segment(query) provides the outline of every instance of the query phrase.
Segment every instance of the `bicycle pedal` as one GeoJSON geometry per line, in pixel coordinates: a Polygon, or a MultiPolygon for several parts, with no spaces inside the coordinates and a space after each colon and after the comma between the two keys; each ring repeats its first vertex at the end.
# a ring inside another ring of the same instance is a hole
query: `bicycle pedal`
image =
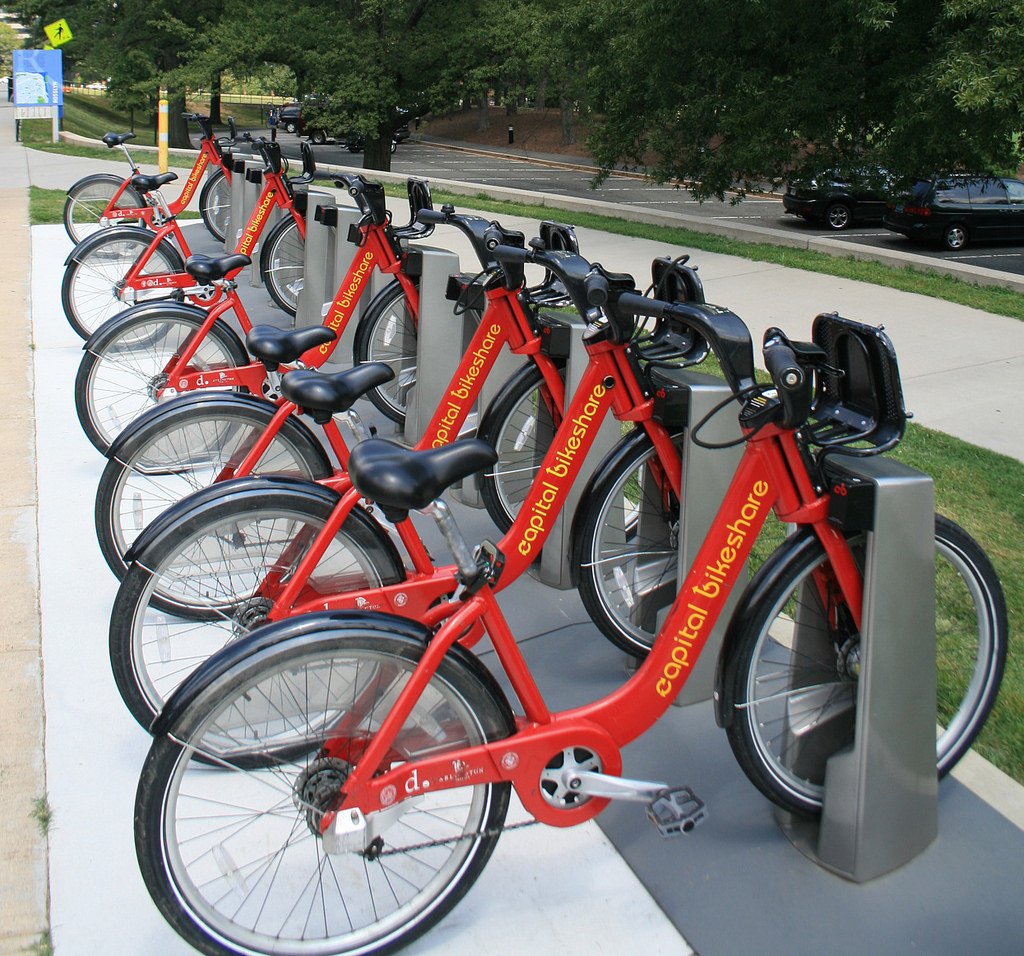
{"type": "Polygon", "coordinates": [[[707,816],[707,810],[703,801],[699,799],[691,788],[685,786],[662,792],[647,804],[646,812],[648,817],[657,827],[662,837],[671,837],[691,832],[696,826],[704,822],[707,816]]]}

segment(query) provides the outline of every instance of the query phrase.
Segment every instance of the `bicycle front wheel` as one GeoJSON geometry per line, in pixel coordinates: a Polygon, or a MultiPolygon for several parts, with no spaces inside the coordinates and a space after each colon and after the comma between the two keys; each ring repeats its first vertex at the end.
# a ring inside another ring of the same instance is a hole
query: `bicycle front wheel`
{"type": "Polygon", "coordinates": [[[354,339],[353,354],[354,363],[383,362],[391,367],[395,374],[392,380],[371,390],[365,396],[388,418],[400,425],[404,424],[409,391],[416,383],[417,342],[416,316],[406,297],[401,285],[396,281],[390,284],[375,297],[358,323],[354,339]]]}
{"type": "MultiPolygon", "coordinates": [[[[109,639],[111,664],[117,686],[130,711],[146,728],[174,688],[207,657],[266,621],[275,598],[286,585],[331,514],[338,497],[316,486],[286,485],[270,479],[253,479],[241,493],[234,490],[188,513],[144,550],[126,571],[112,609],[109,639]]],[[[389,537],[363,512],[354,509],[329,544],[300,593],[303,601],[353,590],[373,588],[401,580],[405,571],[389,537]]]]}
{"type": "MultiPolygon", "coordinates": [[[[121,442],[103,470],[97,491],[94,513],[97,536],[103,556],[117,577],[122,579],[127,566],[123,556],[138,534],[160,513],[195,490],[240,474],[238,467],[268,427],[277,409],[272,403],[240,395],[221,397],[212,395],[188,396],[164,407],[157,419],[145,421],[121,442]]],[[[285,475],[312,480],[325,478],[333,472],[327,455],[311,433],[294,416],[287,419],[248,475],[285,475]]]]}
{"type": "MultiPolygon", "coordinates": [[[[201,324],[199,317],[184,312],[146,311],[126,319],[113,333],[90,347],[82,358],[75,382],[75,401],[78,418],[90,442],[104,454],[125,426],[160,399],[160,389],[172,388],[165,371],[186,348],[191,346],[201,324]]],[[[247,352],[228,326],[218,322],[213,325],[199,343],[188,366],[189,371],[212,371],[248,364],[247,352]]]]}
{"type": "MultiPolygon", "coordinates": [[[[508,809],[509,784],[480,784],[423,793],[367,817],[379,835],[365,846],[332,847],[321,834],[319,822],[344,789],[344,782],[412,671],[424,645],[408,637],[350,627],[278,642],[269,654],[248,656],[215,676],[152,745],[140,777],[135,808],[135,842],[141,873],[153,900],[175,931],[204,953],[290,955],[383,953],[411,940],[441,919],[466,893],[492,854],[508,809]]],[[[486,680],[452,654],[443,659],[388,753],[392,764],[504,738],[512,732],[509,717],[486,680]]]]}
{"type": "Polygon", "coordinates": [[[223,171],[219,170],[206,180],[199,197],[199,211],[205,226],[210,234],[219,241],[223,242],[228,231],[230,223],[231,199],[231,185],[223,171]]]}
{"type": "Polygon", "coordinates": [[[561,409],[556,409],[550,392],[538,367],[531,362],[518,371],[489,406],[481,421],[477,436],[492,446],[499,456],[493,468],[482,473],[480,490],[482,500],[491,519],[503,534],[510,528],[529,490],[561,420],[561,409]]]}
{"type": "Polygon", "coordinates": [[[278,307],[290,315],[296,315],[299,295],[303,287],[304,275],[304,240],[293,217],[287,214],[272,228],[263,245],[260,260],[261,277],[270,296],[278,307]]]}
{"type": "MultiPolygon", "coordinates": [[[[82,178],[68,190],[63,212],[63,221],[67,234],[76,245],[91,234],[115,222],[120,225],[130,224],[145,225],[142,219],[120,219],[104,222],[101,217],[125,180],[111,173],[101,173],[82,178]]],[[[114,209],[139,209],[145,206],[144,198],[130,185],[124,188],[116,202],[114,209]]]]}
{"type": "MultiPolygon", "coordinates": [[[[574,528],[573,552],[580,596],[592,620],[610,641],[633,656],[646,656],[677,593],[679,526],[680,521],[679,490],[669,487],[655,448],[646,433],[637,431],[620,441],[581,500],[574,528]]],[[[685,438],[685,432],[673,435],[673,444],[680,450],[685,438]]]]}
{"type": "MultiPolygon", "coordinates": [[[[732,648],[725,665],[722,700],[730,744],[745,774],[768,798],[785,809],[804,815],[820,813],[826,764],[831,755],[852,744],[856,719],[859,642],[849,611],[833,597],[823,598],[836,592],[819,584],[830,577],[830,567],[818,539],[806,538],[773,565],[757,606],[741,604],[731,623],[726,646],[732,648]]],[[[940,777],[950,770],[976,739],[995,700],[1005,664],[1008,634],[1005,604],[999,580],[985,554],[962,528],[936,515],[936,621],[938,685],[937,769],[940,777]]],[[[863,552],[863,543],[855,542],[855,554],[863,552]]]]}
{"type": "MultiPolygon", "coordinates": [[[[129,231],[111,230],[67,265],[62,284],[62,305],[70,325],[85,340],[106,321],[131,305],[159,299],[181,299],[180,291],[175,289],[132,290],[131,301],[122,299],[124,278],[132,267],[150,248],[154,239],[137,230],[129,231]]],[[[141,271],[142,276],[183,272],[184,266],[180,254],[165,240],[161,240],[151,251],[141,271]]]]}

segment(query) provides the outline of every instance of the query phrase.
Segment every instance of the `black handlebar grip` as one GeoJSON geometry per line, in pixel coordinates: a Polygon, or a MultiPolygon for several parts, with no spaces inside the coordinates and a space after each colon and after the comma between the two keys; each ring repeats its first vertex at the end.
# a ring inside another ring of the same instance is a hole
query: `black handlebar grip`
{"type": "Polygon", "coordinates": [[[596,271],[592,271],[586,277],[584,281],[584,286],[587,302],[591,305],[596,307],[603,306],[608,300],[609,289],[607,280],[604,275],[596,271]]]}
{"type": "Polygon", "coordinates": [[[416,214],[416,220],[421,223],[428,224],[436,224],[445,222],[447,214],[443,211],[430,208],[420,208],[416,214]]]}
{"type": "Polygon", "coordinates": [[[506,245],[499,244],[490,250],[493,254],[496,260],[503,262],[524,264],[529,261],[529,251],[525,249],[506,245]]]}
{"type": "Polygon", "coordinates": [[[484,246],[487,251],[492,252],[501,245],[504,234],[500,228],[493,225],[484,230],[484,246]]]}
{"type": "Polygon", "coordinates": [[[617,309],[621,312],[629,312],[635,315],[646,315],[659,317],[664,314],[667,303],[657,299],[630,292],[624,292],[616,300],[617,309]]]}
{"type": "Polygon", "coordinates": [[[797,391],[803,387],[806,379],[805,370],[798,364],[794,351],[786,341],[775,335],[765,340],[764,349],[764,355],[766,368],[780,393],[784,391],[788,392],[797,391]]]}

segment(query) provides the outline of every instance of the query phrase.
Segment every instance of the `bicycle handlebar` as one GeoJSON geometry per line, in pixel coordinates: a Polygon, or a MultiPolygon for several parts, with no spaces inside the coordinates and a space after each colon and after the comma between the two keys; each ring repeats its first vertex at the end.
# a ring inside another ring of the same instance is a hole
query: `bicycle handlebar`
{"type": "Polygon", "coordinates": [[[719,360],[723,374],[734,393],[738,395],[755,385],[752,341],[749,330],[741,318],[728,309],[703,303],[668,302],[629,292],[617,296],[614,308],[638,315],[645,315],[657,318],[665,317],[685,324],[696,330],[709,344],[719,360]]]}
{"type": "Polygon", "coordinates": [[[813,381],[798,360],[796,353],[787,337],[777,328],[772,327],[766,331],[763,346],[765,364],[778,394],[782,409],[781,423],[788,428],[797,428],[805,422],[810,414],[813,396],[813,381]]]}

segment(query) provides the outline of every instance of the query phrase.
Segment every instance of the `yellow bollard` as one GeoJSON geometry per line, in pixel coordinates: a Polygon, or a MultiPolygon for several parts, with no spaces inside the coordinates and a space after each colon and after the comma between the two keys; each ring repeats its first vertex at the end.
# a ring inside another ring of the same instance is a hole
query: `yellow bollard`
{"type": "Polygon", "coordinates": [[[158,164],[160,172],[167,172],[168,168],[168,103],[165,90],[161,87],[158,112],[158,164]]]}

